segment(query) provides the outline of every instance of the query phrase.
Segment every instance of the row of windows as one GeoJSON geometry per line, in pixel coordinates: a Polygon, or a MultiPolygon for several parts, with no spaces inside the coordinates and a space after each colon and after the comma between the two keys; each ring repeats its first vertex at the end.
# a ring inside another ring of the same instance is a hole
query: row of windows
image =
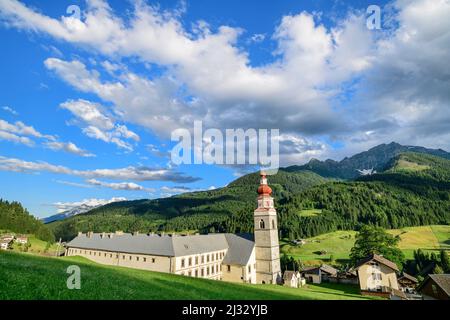
{"type": "MultiPolygon", "coordinates": [[[[85,250],[69,249],[68,252],[70,254],[82,254],[101,257],[102,256],[102,252],[93,251],[85,250]]],[[[144,257],[134,256],[134,260],[138,261],[147,262],[147,257],[144,257]]],[[[126,260],[128,256],[128,260],[131,261],[133,260],[133,256],[131,255],[126,255],[122,254],[122,260],[126,260]]],[[[113,254],[104,252],[103,255],[106,259],[109,255],[109,258],[113,258],[113,254]]],[[[154,263],[156,262],[156,258],[151,258],[150,262],[154,263]]],[[[115,254],[115,259],[119,259],[119,254],[115,254]]]]}
{"type": "Polygon", "coordinates": [[[181,259],[181,268],[185,268],[187,263],[188,268],[189,267],[201,264],[207,263],[222,260],[225,254],[224,252],[219,252],[217,253],[216,253],[198,256],[186,258],[181,259]]]}
{"type": "Polygon", "coordinates": [[[222,271],[222,267],[220,264],[216,264],[212,266],[208,266],[205,268],[190,270],[186,272],[182,271],[180,275],[184,275],[196,277],[202,277],[215,275],[221,272],[222,271]]]}

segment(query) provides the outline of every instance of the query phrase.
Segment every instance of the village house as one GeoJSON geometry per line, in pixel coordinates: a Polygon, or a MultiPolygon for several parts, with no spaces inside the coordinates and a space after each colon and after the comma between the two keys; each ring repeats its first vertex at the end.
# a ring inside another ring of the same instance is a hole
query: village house
{"type": "Polygon", "coordinates": [[[394,290],[399,291],[397,276],[397,272],[399,272],[397,265],[393,262],[377,254],[374,254],[358,262],[354,269],[357,273],[361,292],[364,295],[373,295],[385,297],[389,297],[394,290]]]}
{"type": "Polygon", "coordinates": [[[70,256],[82,256],[99,263],[182,275],[187,276],[234,282],[273,284],[282,282],[280,266],[277,217],[273,199],[271,196],[272,190],[267,184],[266,174],[261,172],[261,183],[258,189],[257,208],[254,212],[254,235],[222,234],[192,235],[184,236],[130,233],[79,233],[77,237],[67,244],[65,255],[70,256]]]}
{"type": "Polygon", "coordinates": [[[28,242],[28,237],[24,236],[19,236],[18,238],[17,236],[15,241],[20,244],[27,244],[28,242]]]}
{"type": "Polygon", "coordinates": [[[417,290],[422,296],[424,300],[450,300],[450,274],[431,274],[418,286],[417,290]]]}
{"type": "Polygon", "coordinates": [[[398,277],[398,282],[400,290],[406,293],[412,294],[416,292],[416,288],[418,284],[418,280],[414,277],[404,272],[398,277]]]}
{"type": "Polygon", "coordinates": [[[8,250],[9,247],[11,242],[13,241],[11,240],[1,240],[0,243],[0,249],[3,250],[8,250]]]}
{"type": "Polygon", "coordinates": [[[358,276],[356,271],[349,269],[351,270],[340,271],[334,276],[330,276],[328,280],[332,283],[338,283],[347,284],[358,285],[359,283],[358,276]]]}
{"type": "Polygon", "coordinates": [[[295,271],[290,271],[288,270],[284,272],[283,277],[283,282],[284,286],[295,288],[296,288],[303,286],[305,284],[304,279],[303,280],[300,273],[295,271]]]}
{"type": "Polygon", "coordinates": [[[6,234],[8,235],[3,235],[0,237],[0,241],[13,241],[15,239],[14,235],[6,234]]]}
{"type": "Polygon", "coordinates": [[[326,264],[322,264],[321,266],[317,267],[310,267],[304,268],[301,272],[302,276],[307,280],[305,281],[316,284],[319,284],[323,282],[330,282],[330,278],[335,277],[337,276],[338,272],[338,270],[326,264]]]}

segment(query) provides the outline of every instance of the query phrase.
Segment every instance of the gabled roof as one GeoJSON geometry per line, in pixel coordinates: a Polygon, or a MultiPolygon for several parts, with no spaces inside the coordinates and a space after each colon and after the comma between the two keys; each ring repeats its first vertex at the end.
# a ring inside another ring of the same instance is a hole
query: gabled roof
{"type": "Polygon", "coordinates": [[[419,291],[431,278],[450,298],[450,274],[429,274],[429,276],[421,283],[417,289],[419,291]]]}
{"type": "Polygon", "coordinates": [[[228,244],[228,250],[223,260],[223,264],[247,265],[254,248],[255,244],[251,239],[252,239],[251,235],[247,234],[224,234],[226,240],[228,244]]]}
{"type": "Polygon", "coordinates": [[[232,234],[217,234],[182,236],[156,235],[139,234],[135,235],[124,233],[120,235],[113,233],[111,238],[107,235],[103,236],[97,232],[89,237],[85,234],[79,235],[67,244],[67,247],[73,247],[82,249],[101,250],[107,251],[172,257],[192,255],[228,249],[227,253],[224,258],[223,262],[229,264],[246,265],[250,257],[254,247],[254,242],[244,236],[232,234]]]}
{"type": "Polygon", "coordinates": [[[334,268],[333,267],[326,264],[322,264],[320,268],[322,271],[327,273],[331,275],[334,275],[338,273],[338,270],[334,268]]]}
{"type": "Polygon", "coordinates": [[[357,269],[368,262],[375,261],[388,267],[398,272],[399,270],[396,264],[393,262],[379,255],[375,254],[372,255],[362,260],[361,260],[356,264],[355,269],[357,269]]]}
{"type": "Polygon", "coordinates": [[[419,283],[418,282],[417,278],[414,277],[404,272],[403,272],[401,276],[397,279],[400,280],[403,278],[407,279],[415,283],[419,283]]]}

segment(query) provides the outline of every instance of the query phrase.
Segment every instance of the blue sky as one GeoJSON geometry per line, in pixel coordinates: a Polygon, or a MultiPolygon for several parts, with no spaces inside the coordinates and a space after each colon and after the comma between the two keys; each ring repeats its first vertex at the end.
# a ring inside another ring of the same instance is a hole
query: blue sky
{"type": "Polygon", "coordinates": [[[448,17],[450,5],[447,0],[357,1],[239,1],[235,0],[147,1],[30,1],[0,0],[0,88],[0,198],[21,201],[35,216],[44,217],[83,202],[164,197],[190,190],[203,190],[224,186],[242,173],[242,167],[209,165],[173,165],[168,154],[174,143],[170,141],[170,133],[177,128],[192,129],[193,120],[202,120],[206,128],[280,129],[280,165],[302,164],[312,158],[341,158],[393,140],[406,144],[448,149],[450,139],[448,102],[449,68],[444,62],[450,60],[448,17]],[[368,30],[366,8],[374,3],[382,9],[382,30],[368,30]],[[80,21],[70,16],[66,11],[73,4],[81,9],[80,21]]]}

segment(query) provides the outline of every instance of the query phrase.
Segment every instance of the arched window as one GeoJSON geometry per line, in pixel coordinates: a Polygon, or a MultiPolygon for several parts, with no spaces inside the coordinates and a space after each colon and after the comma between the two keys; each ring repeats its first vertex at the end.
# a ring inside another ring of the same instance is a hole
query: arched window
{"type": "Polygon", "coordinates": [[[261,219],[259,225],[260,223],[260,229],[264,229],[265,228],[265,224],[263,219],[261,219]]]}

